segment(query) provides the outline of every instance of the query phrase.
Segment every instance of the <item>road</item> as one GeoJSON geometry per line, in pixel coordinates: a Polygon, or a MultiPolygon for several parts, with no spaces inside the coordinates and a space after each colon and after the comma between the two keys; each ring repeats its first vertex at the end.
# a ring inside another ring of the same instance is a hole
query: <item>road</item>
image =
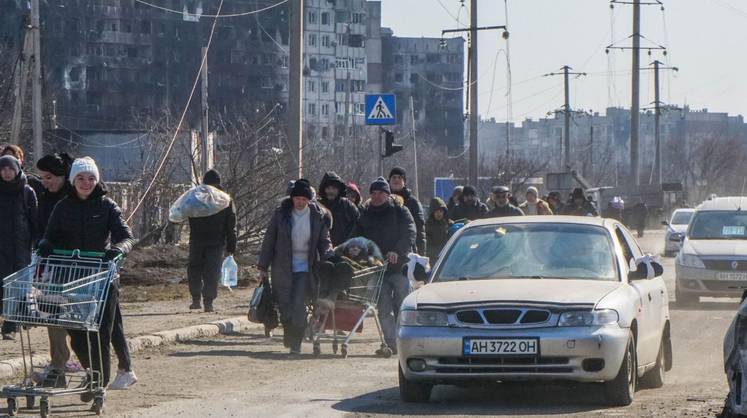
{"type": "MultiPolygon", "coordinates": [[[[507,384],[463,389],[448,386],[435,389],[431,404],[424,405],[402,404],[398,396],[396,360],[377,358],[371,355],[376,346],[370,326],[360,342],[351,346],[349,359],[331,356],[329,345],[322,348],[328,353],[313,359],[309,346],[304,346],[305,354],[299,358],[288,358],[279,338],[267,339],[259,330],[250,333],[197,340],[142,353],[134,359],[140,382],[125,392],[108,392],[107,415],[121,417],[240,417],[263,416],[283,417],[386,416],[451,416],[474,415],[508,416],[649,417],[704,417],[717,415],[727,391],[722,365],[722,338],[736,307],[736,301],[709,300],[696,310],[682,310],[672,305],[672,334],[675,353],[674,368],[667,376],[667,383],[663,389],[638,391],[634,404],[624,408],[607,408],[597,385],[549,386],[507,384]]],[[[79,416],[84,412],[76,402],[53,400],[55,416],[79,416]]],[[[663,234],[655,230],[642,239],[644,249],[659,254],[662,248],[663,234]]],[[[674,295],[674,271],[672,259],[664,259],[666,282],[674,295]]]]}

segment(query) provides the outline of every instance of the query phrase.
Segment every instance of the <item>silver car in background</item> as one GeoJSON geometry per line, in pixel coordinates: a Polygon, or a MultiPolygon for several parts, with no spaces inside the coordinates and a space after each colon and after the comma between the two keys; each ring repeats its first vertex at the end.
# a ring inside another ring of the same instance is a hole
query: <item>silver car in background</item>
{"type": "Polygon", "coordinates": [[[688,225],[695,210],[690,208],[683,208],[674,211],[669,221],[663,221],[662,224],[666,226],[665,240],[664,245],[664,255],[667,257],[673,257],[679,250],[686,234],[688,225]]]}
{"type": "Polygon", "coordinates": [[[407,402],[426,402],[435,384],[458,384],[472,381],[561,380],[584,382],[603,382],[608,402],[613,405],[626,405],[632,402],[639,380],[648,387],[661,387],[672,364],[668,301],[660,264],[643,254],[635,239],[623,225],[611,219],[560,216],[556,217],[519,217],[483,220],[470,223],[451,238],[435,266],[431,282],[408,296],[401,307],[398,332],[399,380],[401,398],[407,402]]]}

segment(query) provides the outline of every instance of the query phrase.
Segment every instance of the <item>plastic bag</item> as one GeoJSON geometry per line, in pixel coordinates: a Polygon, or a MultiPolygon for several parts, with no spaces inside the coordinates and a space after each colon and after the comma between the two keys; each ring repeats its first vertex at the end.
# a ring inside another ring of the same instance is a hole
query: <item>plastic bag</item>
{"type": "Polygon", "coordinates": [[[237,286],[237,280],[238,266],[235,260],[232,255],[228,255],[225,259],[222,265],[221,285],[230,289],[237,286]]]}
{"type": "Polygon", "coordinates": [[[172,205],[169,211],[169,221],[173,223],[181,223],[185,221],[189,218],[198,218],[212,216],[227,208],[231,202],[230,196],[226,193],[210,185],[199,185],[189,190],[180,196],[172,205]]]}

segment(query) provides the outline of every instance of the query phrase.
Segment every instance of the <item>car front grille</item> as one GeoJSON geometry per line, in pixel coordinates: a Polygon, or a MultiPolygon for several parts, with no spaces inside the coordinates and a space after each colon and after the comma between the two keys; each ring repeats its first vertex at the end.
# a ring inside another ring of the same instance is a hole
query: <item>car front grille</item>
{"type": "Polygon", "coordinates": [[[703,285],[710,291],[727,292],[733,292],[736,294],[742,292],[747,284],[747,282],[741,281],[702,281],[703,285]]]}
{"type": "Polygon", "coordinates": [[[536,325],[548,323],[551,317],[550,310],[538,309],[508,308],[487,308],[483,309],[474,309],[464,310],[456,312],[455,316],[458,321],[467,325],[498,325],[509,326],[536,325]]]}
{"type": "Polygon", "coordinates": [[[572,368],[568,367],[569,362],[569,358],[565,357],[547,357],[524,356],[520,357],[493,357],[481,358],[447,357],[438,358],[437,362],[432,369],[438,373],[451,374],[467,374],[472,373],[476,374],[483,373],[489,374],[502,373],[572,373],[572,368]]]}
{"type": "Polygon", "coordinates": [[[747,260],[743,259],[724,259],[714,260],[704,259],[703,262],[706,268],[710,270],[723,271],[747,271],[747,260]],[[736,267],[735,269],[733,263],[736,263],[736,267]]]}

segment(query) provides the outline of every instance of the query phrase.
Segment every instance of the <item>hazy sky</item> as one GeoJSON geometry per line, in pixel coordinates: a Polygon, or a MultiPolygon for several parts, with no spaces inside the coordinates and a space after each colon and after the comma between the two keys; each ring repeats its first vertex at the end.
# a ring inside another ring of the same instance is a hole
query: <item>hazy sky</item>
{"type": "MultiPolygon", "coordinates": [[[[613,42],[621,46],[631,46],[632,6],[616,4],[612,17],[608,0],[508,0],[508,23],[510,31],[510,56],[513,79],[513,120],[520,121],[527,117],[538,118],[563,104],[562,77],[540,77],[546,73],[556,71],[565,64],[589,75],[572,81],[571,104],[576,108],[603,112],[607,106],[630,106],[630,51],[615,51],[605,54],[605,47],[613,42]]],[[[747,0],[664,0],[664,13],[659,6],[644,6],[642,13],[642,34],[652,41],[642,40],[644,46],[659,44],[669,47],[666,58],[659,51],[653,51],[651,58],[643,51],[641,61],[644,66],[657,59],[680,68],[679,73],[662,72],[662,101],[676,105],[689,104],[691,108],[747,115],[747,47],[747,0]]],[[[456,16],[465,26],[469,20],[468,0],[462,9],[460,0],[382,0],[382,25],[392,28],[397,36],[440,37],[442,29],[457,27],[456,16]]],[[[502,121],[507,120],[507,72],[505,55],[499,49],[505,49],[506,43],[497,31],[485,31],[479,36],[479,114],[502,121]]],[[[479,25],[503,25],[506,21],[503,0],[479,0],[479,25]]],[[[654,71],[643,71],[641,78],[641,107],[648,106],[654,99],[654,71]]]]}

